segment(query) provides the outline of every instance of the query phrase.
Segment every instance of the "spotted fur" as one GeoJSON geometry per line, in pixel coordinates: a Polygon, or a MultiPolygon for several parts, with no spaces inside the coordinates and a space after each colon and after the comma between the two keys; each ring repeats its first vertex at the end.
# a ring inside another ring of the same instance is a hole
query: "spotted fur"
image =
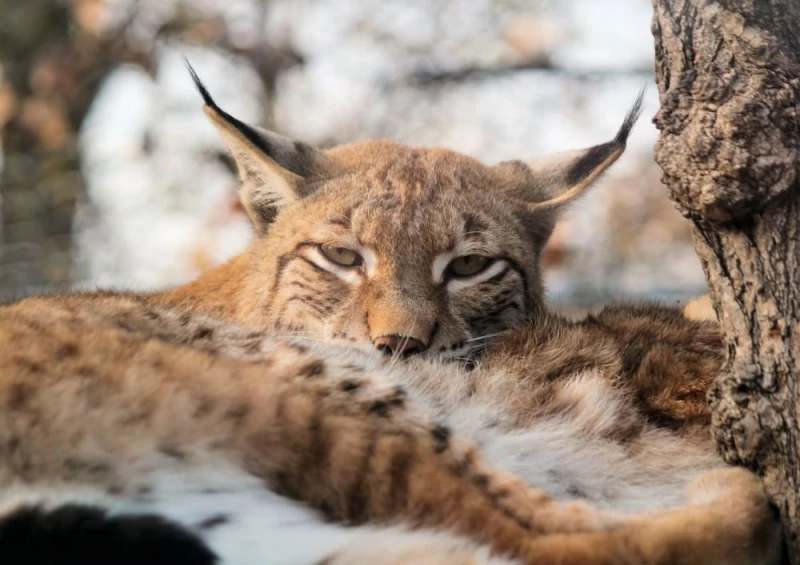
{"type": "Polygon", "coordinates": [[[561,207],[584,191],[620,155],[639,108],[636,104],[614,140],[596,147],[526,163],[513,161],[490,167],[456,153],[374,141],[323,151],[244,124],[221,110],[201,86],[207,112],[229,143],[242,175],[242,200],[259,234],[248,252],[187,286],[151,295],[102,292],[29,299],[0,308],[0,529],[34,507],[42,521],[66,508],[99,509],[99,527],[123,534],[138,515],[153,517],[176,528],[169,534],[225,564],[481,563],[644,564],[772,564],[778,560],[779,532],[759,480],[747,471],[726,467],[710,443],[704,394],[722,362],[714,323],[689,320],[673,310],[652,306],[611,308],[574,322],[546,313],[537,258],[561,207]],[[477,255],[480,271],[454,277],[458,259],[477,255]]]}
{"type": "Polygon", "coordinates": [[[690,321],[666,309],[611,310],[577,323],[547,316],[540,325],[513,330],[470,370],[417,357],[404,363],[335,346],[278,339],[198,315],[152,306],[145,298],[115,293],[28,299],[0,309],[0,463],[0,515],[34,505],[43,508],[80,503],[108,509],[109,516],[159,515],[199,537],[223,563],[247,564],[276,555],[274,562],[394,563],[426,557],[431,563],[490,562],[493,555],[533,563],[618,563],[634,557],[648,563],[774,563],[778,532],[759,481],[746,471],[726,468],[709,445],[705,410],[691,380],[693,373],[720,362],[714,326],[690,321]],[[679,363],[686,369],[657,384],[647,379],[647,367],[679,363]],[[659,399],[673,395],[687,406],[665,427],[659,399]],[[673,339],[661,342],[639,332],[648,323],[673,339]],[[626,367],[623,358],[631,346],[646,362],[626,367]],[[564,350],[577,347],[595,363],[578,363],[564,350]],[[382,556],[378,547],[391,542],[401,553],[382,556]],[[684,355],[684,339],[696,343],[692,355],[684,355]],[[619,340],[628,331],[640,337],[619,340]]]}

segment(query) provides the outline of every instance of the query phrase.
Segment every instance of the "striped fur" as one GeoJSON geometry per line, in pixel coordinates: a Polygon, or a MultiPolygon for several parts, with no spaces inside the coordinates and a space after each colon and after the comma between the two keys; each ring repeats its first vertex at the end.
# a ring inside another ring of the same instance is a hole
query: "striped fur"
{"type": "Polygon", "coordinates": [[[445,149],[408,147],[389,141],[369,141],[322,150],[243,123],[220,108],[191,71],[205,103],[205,111],[221,133],[236,160],[242,181],[241,197],[258,234],[247,253],[191,284],[152,297],[159,304],[197,311],[251,327],[312,340],[341,340],[352,347],[385,349],[386,339],[394,337],[413,342],[418,353],[430,359],[461,360],[473,358],[497,333],[540,315],[544,309],[539,257],[561,208],[585,191],[624,151],[626,140],[640,112],[641,96],[635,103],[613,140],[587,149],[543,157],[530,162],[512,161],[487,166],[472,158],[445,149]],[[486,268],[469,276],[458,276],[453,266],[466,256],[483,258],[486,268]],[[324,254],[325,247],[340,248],[358,257],[358,264],[342,267],[324,254]]]}
{"type": "Polygon", "coordinates": [[[539,324],[510,331],[471,370],[418,357],[403,363],[337,346],[276,339],[209,318],[151,305],[146,297],[106,293],[29,299],[0,309],[0,497],[0,514],[53,498],[69,504],[92,503],[116,515],[158,514],[196,534],[225,563],[244,565],[273,556],[275,563],[355,562],[395,563],[427,556],[430,563],[489,562],[491,554],[530,563],[620,563],[634,557],[645,563],[775,563],[778,546],[778,529],[759,481],[746,471],[726,468],[708,439],[703,389],[720,360],[714,325],[686,320],[674,311],[652,307],[609,310],[577,323],[546,316],[539,324]],[[378,548],[385,540],[400,552],[382,554],[378,548]],[[640,363],[625,362],[632,349],[640,363]]]}
{"type": "Polygon", "coordinates": [[[611,143],[530,163],[512,161],[489,167],[457,153],[374,141],[322,151],[242,123],[220,109],[200,84],[208,115],[227,139],[242,175],[242,199],[259,234],[250,249],[230,263],[181,288],[150,295],[103,292],[29,299],[0,308],[0,555],[3,560],[2,530],[23,516],[30,531],[66,513],[91,518],[92,527],[124,536],[145,517],[146,533],[189,545],[199,558],[231,565],[280,564],[541,564],[770,565],[778,560],[779,530],[759,480],[747,471],[726,467],[710,442],[705,391],[722,363],[715,323],[689,320],[674,310],[652,306],[614,307],[574,322],[546,313],[537,259],[561,206],[581,194],[621,153],[638,111],[638,102],[611,143]]]}

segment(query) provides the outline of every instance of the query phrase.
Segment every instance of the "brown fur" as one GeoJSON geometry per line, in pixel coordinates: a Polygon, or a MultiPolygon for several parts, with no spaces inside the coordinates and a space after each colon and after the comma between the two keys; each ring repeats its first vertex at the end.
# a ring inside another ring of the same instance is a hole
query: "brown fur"
{"type": "Polygon", "coordinates": [[[281,333],[328,340],[336,339],[367,347],[386,337],[400,336],[417,342],[425,357],[466,358],[484,345],[486,337],[541,314],[543,302],[539,255],[551,232],[559,209],[584,191],[624,150],[626,138],[638,115],[641,99],[637,101],[613,141],[578,151],[528,162],[508,161],[491,167],[466,156],[441,148],[411,148],[389,141],[369,141],[322,150],[243,124],[219,108],[193,74],[206,103],[205,111],[224,136],[238,165],[242,181],[241,199],[256,228],[257,238],[242,256],[186,286],[152,296],[154,303],[196,311],[250,327],[281,333]],[[496,267],[491,276],[453,289],[446,265],[457,256],[474,254],[491,257],[496,267]],[[348,248],[363,256],[362,266],[341,269],[321,256],[320,245],[348,248]]]}
{"type": "MultiPolygon", "coordinates": [[[[710,443],[704,393],[721,362],[715,326],[687,320],[674,311],[656,307],[612,308],[575,323],[544,313],[538,256],[555,220],[554,209],[580,193],[622,152],[631,117],[613,142],[536,164],[510,162],[491,167],[446,150],[408,148],[389,142],[371,142],[322,151],[246,126],[220,110],[203,90],[208,112],[228,140],[243,177],[242,199],[260,235],[243,255],[185,287],[147,296],[101,293],[30,299],[0,309],[0,489],[22,484],[90,485],[124,497],[147,491],[150,471],[169,466],[187,470],[211,462],[225,460],[261,479],[269,489],[311,505],[329,519],[352,524],[402,524],[453,531],[471,543],[421,541],[403,554],[412,562],[422,553],[436,563],[486,562],[475,543],[528,563],[768,564],[775,561],[778,531],[759,481],[747,471],[723,468],[710,443]],[[560,501],[489,462],[478,445],[453,432],[444,421],[473,421],[472,405],[493,407],[501,434],[535,429],[538,423],[561,421],[581,439],[667,473],[679,468],[703,475],[692,484],[682,507],[625,515],[590,506],[577,491],[560,501]],[[451,286],[435,279],[437,258],[467,245],[469,252],[496,258],[497,272],[487,280],[451,286]],[[352,353],[353,348],[372,352],[377,337],[414,338],[426,351],[407,362],[352,353]],[[366,257],[362,269],[337,269],[318,254],[320,244],[355,248],[366,257]]],[[[374,559],[357,547],[328,559],[342,564],[374,559]]],[[[403,557],[377,556],[384,563],[402,562],[403,557]]]]}
{"type": "Polygon", "coordinates": [[[484,530],[487,537],[497,536],[510,548],[523,533],[589,529],[602,525],[601,515],[579,505],[558,506],[541,493],[527,492],[516,479],[490,469],[473,446],[440,435],[437,425],[404,404],[396,389],[384,387],[368,373],[345,368],[341,363],[320,360],[297,346],[264,340],[255,352],[249,331],[242,331],[245,357],[257,353],[258,362],[243,362],[182,345],[188,338],[180,333],[145,336],[122,327],[132,323],[146,328],[150,317],[131,318],[137,300],[124,297],[106,297],[91,305],[89,296],[30,300],[3,309],[1,314],[3,370],[0,392],[4,407],[0,429],[0,485],[18,481],[87,481],[117,491],[136,488],[136,466],[149,463],[130,458],[137,450],[196,463],[216,451],[223,452],[272,484],[274,490],[308,501],[336,518],[356,522],[405,516],[414,523],[450,524],[458,507],[457,529],[484,530]],[[397,476],[379,462],[384,459],[404,459],[407,472],[397,476]],[[385,497],[397,489],[406,493],[403,498],[385,497]],[[359,471],[366,466],[376,471],[365,476],[359,471]],[[452,481],[456,467],[464,479],[452,481]],[[426,487],[439,483],[447,492],[426,487]],[[80,448],[89,437],[92,445],[80,448]]]}
{"type": "Polygon", "coordinates": [[[283,332],[309,331],[320,338],[339,338],[368,343],[383,335],[409,335],[426,343],[430,354],[441,353],[465,339],[502,330],[535,314],[542,299],[537,255],[552,225],[548,217],[530,231],[516,211],[486,192],[485,187],[512,186],[512,178],[504,168],[496,171],[468,158],[443,150],[414,150],[386,142],[371,142],[330,152],[346,173],[331,173],[311,197],[281,212],[264,236],[258,238],[244,256],[191,284],[155,298],[161,304],[189,307],[245,325],[283,332]],[[475,242],[514,262],[501,282],[466,290],[446,303],[442,288],[432,284],[430,268],[420,269],[421,265],[430,265],[436,256],[452,249],[469,229],[475,242]],[[334,275],[308,262],[312,246],[354,232],[362,245],[374,251],[382,269],[356,290],[334,275]],[[370,163],[368,168],[350,170],[350,161],[370,163]],[[364,187],[379,186],[384,189],[365,194],[364,187]],[[196,296],[209,297],[209,302],[198,303],[196,296]],[[302,221],[309,217],[320,218],[312,223],[302,221]]]}
{"type": "Polygon", "coordinates": [[[527,378],[556,384],[584,371],[593,370],[609,378],[613,385],[631,390],[636,408],[653,424],[678,431],[708,428],[710,422],[705,393],[722,364],[722,345],[716,324],[687,321],[677,310],[652,304],[609,307],[578,321],[570,321],[550,314],[536,323],[505,335],[487,353],[484,359],[488,371],[496,371],[513,360],[513,367],[527,374],[527,378]]]}
{"type": "MultiPolygon", "coordinates": [[[[390,386],[373,372],[336,359],[335,351],[320,357],[305,347],[277,341],[194,315],[149,306],[138,297],[110,294],[31,299],[0,309],[0,354],[5,361],[0,375],[0,485],[46,482],[103,485],[111,494],[132,494],[147,486],[136,479],[150,468],[171,460],[190,467],[221,454],[265,480],[276,491],[312,504],[334,519],[356,523],[401,520],[416,526],[447,526],[504,554],[539,563],[622,563],[764,562],[774,543],[773,523],[760,484],[745,471],[719,471],[702,479],[712,488],[699,489],[699,506],[625,519],[600,512],[580,503],[556,501],[485,462],[477,448],[451,435],[395,386],[390,386]]],[[[528,348],[537,331],[522,330],[487,356],[472,376],[500,362],[517,339],[536,360],[543,357],[528,348]]],[[[552,383],[572,377],[570,369],[554,379],[548,376],[569,358],[555,354],[556,362],[527,377],[552,383]]],[[[474,394],[501,394],[478,378],[474,394]]],[[[637,383],[636,371],[630,371],[618,387],[637,383]]],[[[495,386],[517,386],[513,374],[495,386]]],[[[595,321],[575,325],[580,336],[595,321]]],[[[597,316],[614,324],[614,314],[597,316]]],[[[695,424],[692,410],[686,423],[695,424]]],[[[523,398],[520,405],[537,406],[523,398]]],[[[615,347],[602,342],[595,348],[615,347]]]]}

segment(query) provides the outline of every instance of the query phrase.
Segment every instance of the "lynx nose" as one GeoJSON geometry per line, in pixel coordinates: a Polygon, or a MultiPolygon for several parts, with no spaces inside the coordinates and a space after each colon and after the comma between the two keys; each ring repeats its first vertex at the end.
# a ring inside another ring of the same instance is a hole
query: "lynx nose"
{"type": "Polygon", "coordinates": [[[391,335],[377,337],[373,342],[376,348],[385,355],[401,355],[406,356],[416,354],[422,352],[426,347],[422,342],[414,338],[407,336],[391,335]]]}

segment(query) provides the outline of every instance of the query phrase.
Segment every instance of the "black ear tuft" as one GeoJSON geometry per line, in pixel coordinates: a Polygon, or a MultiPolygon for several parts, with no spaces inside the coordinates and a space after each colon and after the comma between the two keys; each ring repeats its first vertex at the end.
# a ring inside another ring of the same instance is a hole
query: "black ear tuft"
{"type": "Polygon", "coordinates": [[[578,184],[594,173],[601,165],[613,155],[621,153],[625,148],[628,137],[641,112],[644,92],[646,89],[642,88],[613,140],[590,148],[583,156],[574,163],[566,173],[565,180],[568,185],[578,184]]]}
{"type": "Polygon", "coordinates": [[[205,104],[218,111],[221,111],[200,79],[196,72],[186,57],[185,59],[185,63],[192,79],[202,98],[205,104]]]}
{"type": "Polygon", "coordinates": [[[635,101],[625,118],[612,143],[616,144],[618,146],[624,146],[633,127],[638,120],[641,114],[643,102],[643,97],[646,89],[645,85],[639,92],[635,101]]]}
{"type": "Polygon", "coordinates": [[[269,154],[271,149],[262,135],[252,127],[231,115],[218,106],[211,96],[207,89],[200,79],[198,75],[187,59],[185,59],[186,64],[191,77],[201,96],[206,106],[210,108],[236,129],[251,143],[256,147],[267,154],[269,154]]]}

